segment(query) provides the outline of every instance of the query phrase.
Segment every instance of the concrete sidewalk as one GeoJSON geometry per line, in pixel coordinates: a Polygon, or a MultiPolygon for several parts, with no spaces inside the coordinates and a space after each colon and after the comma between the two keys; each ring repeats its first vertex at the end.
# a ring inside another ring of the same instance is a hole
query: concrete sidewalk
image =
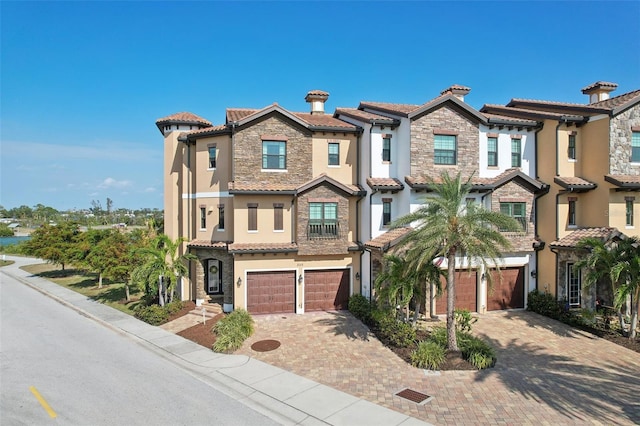
{"type": "Polygon", "coordinates": [[[424,425],[428,423],[375,404],[265,363],[245,355],[229,355],[219,354],[161,328],[150,325],[42,278],[34,276],[20,269],[21,266],[41,262],[36,259],[6,256],[6,260],[14,260],[15,264],[0,268],[0,275],[7,274],[80,313],[133,339],[158,354],[180,366],[188,373],[208,383],[217,389],[282,424],[317,425],[321,424],[338,425],[424,425]]]}

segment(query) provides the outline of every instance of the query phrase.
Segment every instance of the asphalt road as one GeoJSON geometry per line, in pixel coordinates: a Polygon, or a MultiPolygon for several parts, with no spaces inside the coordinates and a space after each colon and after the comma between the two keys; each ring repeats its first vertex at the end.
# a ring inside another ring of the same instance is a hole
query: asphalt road
{"type": "Polygon", "coordinates": [[[271,425],[273,421],[192,376],[180,367],[154,353],[132,339],[83,316],[34,290],[7,275],[0,273],[0,425],[150,425],[271,425]]]}

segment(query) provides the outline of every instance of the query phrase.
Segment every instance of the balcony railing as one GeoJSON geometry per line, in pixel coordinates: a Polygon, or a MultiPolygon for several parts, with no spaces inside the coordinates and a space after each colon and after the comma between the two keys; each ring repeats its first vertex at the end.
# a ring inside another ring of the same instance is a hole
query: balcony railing
{"type": "Polygon", "coordinates": [[[309,222],[307,230],[308,239],[336,239],[340,238],[340,229],[338,221],[315,221],[313,222],[309,222]]]}

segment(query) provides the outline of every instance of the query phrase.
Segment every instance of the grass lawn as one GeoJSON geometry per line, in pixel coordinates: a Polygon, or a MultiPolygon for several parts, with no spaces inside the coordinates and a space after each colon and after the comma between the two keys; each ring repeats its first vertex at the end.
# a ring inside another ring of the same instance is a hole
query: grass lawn
{"type": "Polygon", "coordinates": [[[133,310],[138,303],[142,293],[131,289],[131,301],[126,303],[124,283],[113,283],[106,279],[103,279],[103,287],[98,289],[97,274],[84,272],[84,271],[68,268],[63,271],[61,267],[44,263],[46,264],[29,265],[22,268],[25,271],[41,277],[84,295],[92,299],[133,316],[133,310]]]}
{"type": "Polygon", "coordinates": [[[0,267],[6,266],[15,263],[14,261],[2,260],[0,260],[0,267]]]}

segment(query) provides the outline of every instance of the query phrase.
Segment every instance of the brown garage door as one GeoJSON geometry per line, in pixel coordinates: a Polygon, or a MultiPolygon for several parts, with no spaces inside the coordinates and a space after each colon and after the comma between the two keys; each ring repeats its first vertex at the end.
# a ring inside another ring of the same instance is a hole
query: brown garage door
{"type": "MultiPolygon", "coordinates": [[[[467,309],[472,312],[477,312],[477,273],[474,271],[463,270],[455,272],[455,288],[456,292],[455,305],[455,309],[467,309]]],[[[447,304],[446,279],[442,278],[441,280],[443,292],[441,296],[436,299],[436,313],[439,315],[444,315],[447,311],[447,304]]]]}
{"type": "Polygon", "coordinates": [[[253,314],[280,313],[291,313],[295,312],[295,271],[275,272],[253,272],[247,273],[247,311],[253,314]]]}
{"type": "Polygon", "coordinates": [[[327,270],[305,271],[304,275],[305,289],[305,311],[345,310],[348,308],[349,290],[349,270],[343,269],[337,270],[327,270]]]}
{"type": "Polygon", "coordinates": [[[489,311],[496,310],[500,310],[518,308],[524,308],[524,267],[517,268],[501,268],[499,274],[497,270],[490,271],[492,278],[492,287],[487,282],[487,308],[489,311]]]}

